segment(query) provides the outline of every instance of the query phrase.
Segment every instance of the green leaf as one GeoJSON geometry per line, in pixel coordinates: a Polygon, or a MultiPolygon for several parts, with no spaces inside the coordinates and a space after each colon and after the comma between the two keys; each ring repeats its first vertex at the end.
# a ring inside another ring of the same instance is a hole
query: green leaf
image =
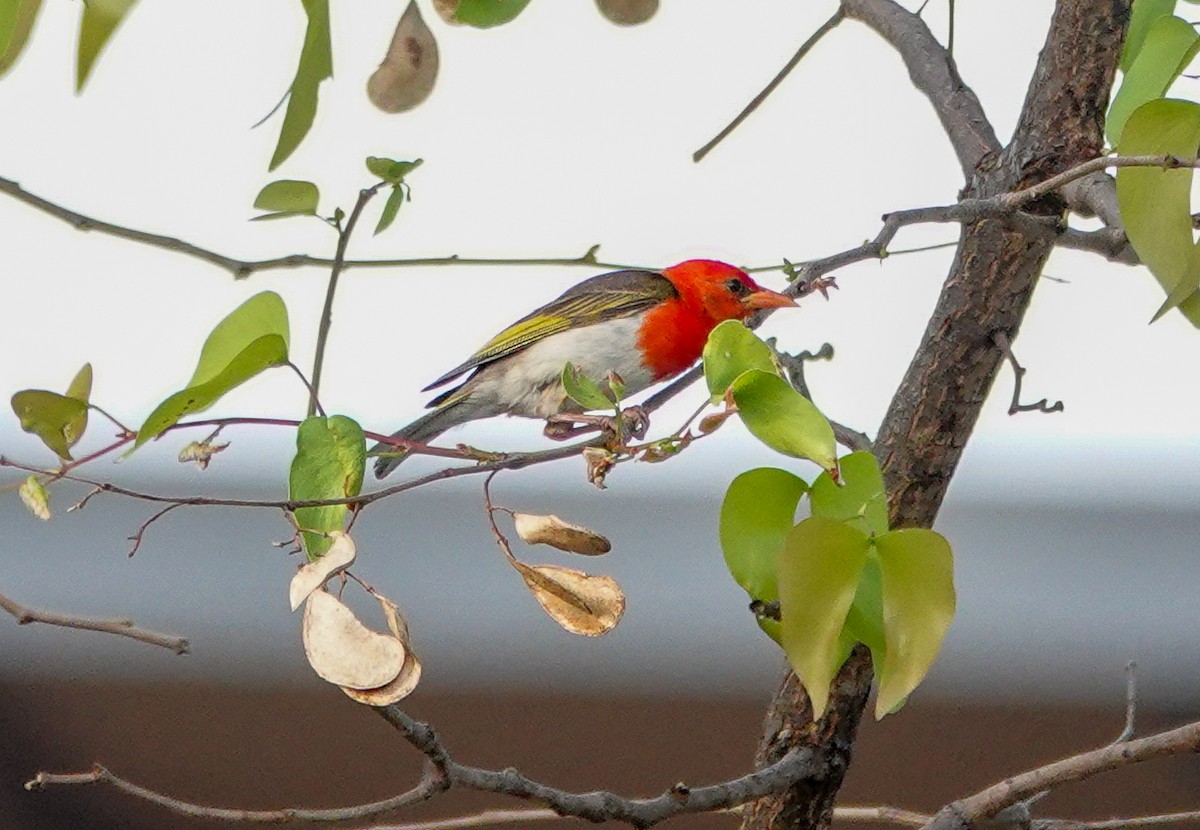
{"type": "MultiPolygon", "coordinates": [[[[297,429],[297,451],[291,466],[289,478],[289,500],[306,501],[336,499],[356,496],[360,492],[364,475],[366,453],[365,436],[359,424],[349,417],[337,415],[329,417],[316,416],[306,419],[297,429]]],[[[310,561],[316,560],[330,548],[332,541],[326,534],[342,528],[348,505],[298,508],[294,513],[310,561]]]]}
{"type": "Polygon", "coordinates": [[[782,621],[782,644],[792,666],[806,688],[813,706],[814,718],[819,717],[826,708],[830,684],[847,655],[841,635],[868,556],[870,541],[865,534],[841,522],[820,518],[809,518],[799,523],[787,536],[781,553],[778,579],[782,621]]]}
{"type": "Polygon", "coordinates": [[[143,424],[131,452],[179,421],[185,415],[207,409],[228,392],[268,368],[288,362],[289,330],[286,308],[278,294],[267,291],[251,297],[218,324],[205,341],[196,369],[186,387],[160,403],[143,424]]]}
{"type": "Polygon", "coordinates": [[[366,165],[369,172],[381,179],[392,184],[401,184],[407,175],[423,163],[423,159],[417,159],[413,161],[398,161],[388,158],[371,156],[366,159],[366,165]]]}
{"type": "Polygon", "coordinates": [[[1124,128],[1131,114],[1146,102],[1161,98],[1171,84],[1186,67],[1200,46],[1200,38],[1190,24],[1175,16],[1161,16],[1153,22],[1145,36],[1144,43],[1127,72],[1110,106],[1106,120],[1106,135],[1110,144],[1116,147],[1121,141],[1124,128]]]}
{"type": "MultiPolygon", "coordinates": [[[[66,396],[81,401],[85,404],[89,402],[93,379],[93,371],[90,363],[85,363],[73,379],[66,392],[66,396]]],[[[84,410],[65,424],[62,433],[69,447],[75,445],[85,432],[88,421],[88,410],[85,405],[84,410]]]]}
{"type": "Polygon", "coordinates": [[[743,372],[731,385],[732,394],[742,420],[752,434],[769,447],[787,455],[812,460],[827,470],[835,469],[837,463],[833,430],[828,421],[813,404],[777,375],[756,369],[743,372]]]}
{"type": "Polygon", "coordinates": [[[39,478],[31,474],[18,488],[19,497],[28,510],[36,517],[47,522],[52,516],[49,499],[49,494],[39,478]]]}
{"type": "Polygon", "coordinates": [[[380,218],[374,232],[377,235],[388,228],[394,221],[405,199],[405,192],[403,186],[399,185],[393,185],[392,190],[381,213],[380,218]]]}
{"type": "Polygon", "coordinates": [[[82,5],[82,13],[78,45],[76,72],[76,92],[81,91],[89,77],[97,58],[108,42],[115,30],[133,6],[138,0],[86,0],[82,5]]]}
{"type": "Polygon", "coordinates": [[[489,28],[507,23],[516,18],[528,4],[530,0],[460,0],[454,16],[460,22],[478,28],[489,28]]]}
{"type": "Polygon", "coordinates": [[[615,408],[613,400],[607,396],[599,385],[593,380],[580,372],[574,364],[567,362],[564,367],[562,381],[566,394],[586,411],[615,408]]]}
{"type": "Polygon", "coordinates": [[[875,667],[885,666],[887,650],[883,611],[881,566],[877,552],[872,548],[864,565],[854,599],[847,616],[844,632],[852,642],[862,642],[871,650],[875,667]]]}
{"type": "Polygon", "coordinates": [[[881,564],[883,613],[888,657],[881,670],[875,715],[880,718],[895,708],[922,680],[939,652],[944,636],[954,617],[956,603],[953,579],[953,556],[949,543],[940,534],[928,529],[911,528],[891,531],[875,538],[874,542],[881,564]]]}
{"type": "MultiPolygon", "coordinates": [[[[1200,328],[1200,296],[1195,291],[1199,255],[1193,242],[1190,200],[1193,172],[1191,168],[1169,169],[1138,167],[1119,168],[1115,177],[1118,202],[1128,239],[1139,257],[1173,300],[1184,294],[1179,304],[1180,311],[1196,326],[1200,328]]],[[[1200,104],[1171,99],[1160,99],[1143,105],[1131,115],[1123,131],[1119,152],[1123,155],[1173,155],[1195,160],[1200,137],[1200,104]]]]}
{"type": "Polygon", "coordinates": [[[705,377],[713,404],[719,402],[735,379],[745,371],[755,369],[778,374],[772,350],[742,323],[735,320],[727,320],[716,326],[710,334],[703,350],[703,362],[705,377]]]}
{"type": "Polygon", "coordinates": [[[838,461],[840,482],[835,482],[830,473],[823,473],[814,481],[810,497],[812,515],[851,523],[864,532],[876,534],[888,531],[888,508],[882,476],[877,460],[870,452],[861,451],[844,456],[838,461]]]}
{"type": "Polygon", "coordinates": [[[298,215],[316,215],[319,201],[319,189],[313,182],[299,180],[278,180],[268,184],[261,189],[254,202],[254,208],[273,212],[255,217],[252,221],[279,218],[298,215]]]}
{"type": "MultiPolygon", "coordinates": [[[[809,486],[804,480],[787,471],[776,468],[757,468],[745,472],[736,477],[727,490],[720,513],[719,536],[726,564],[735,581],[754,599],[766,602],[778,601],[778,581],[779,557],[785,538],[794,525],[797,505],[809,486]]],[[[778,641],[780,637],[779,622],[760,618],[759,624],[767,634],[778,641]]]]}
{"type": "Polygon", "coordinates": [[[1175,0],[1134,0],[1128,29],[1119,64],[1121,71],[1127,72],[1142,48],[1147,34],[1152,24],[1161,17],[1172,15],[1176,4],[1175,0]]]}
{"type": "Polygon", "coordinates": [[[69,438],[67,433],[73,431],[80,418],[86,418],[87,404],[80,399],[45,390],[30,389],[17,392],[11,399],[11,405],[24,431],[36,435],[51,450],[63,460],[72,460],[69,448],[78,438],[78,434],[74,434],[74,438],[69,438]]]}
{"type": "Polygon", "coordinates": [[[288,103],[276,148],[269,165],[269,170],[274,170],[295,151],[312,126],[317,109],[320,83],[332,76],[332,54],[328,0],[302,0],[308,19],[308,23],[297,70],[288,94],[288,103]]]}
{"type": "Polygon", "coordinates": [[[42,0],[9,0],[0,4],[0,77],[7,73],[19,58],[27,43],[30,32],[41,8],[42,0]]]}

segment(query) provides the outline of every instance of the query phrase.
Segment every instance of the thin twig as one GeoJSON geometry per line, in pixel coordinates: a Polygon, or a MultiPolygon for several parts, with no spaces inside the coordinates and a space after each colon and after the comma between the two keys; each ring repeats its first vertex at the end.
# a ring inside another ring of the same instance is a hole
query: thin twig
{"type": "Polygon", "coordinates": [[[835,807],[833,815],[835,821],[896,824],[913,827],[921,827],[931,820],[932,816],[900,808],[888,806],[857,807],[852,806],[835,807]]]}
{"type": "Polygon", "coordinates": [[[310,389],[310,399],[308,411],[310,417],[317,411],[325,350],[332,322],[333,305],[340,276],[346,265],[345,255],[351,236],[366,205],[386,182],[382,181],[361,190],[344,228],[338,227],[338,240],[328,282],[323,308],[319,324],[310,389]]]}
{"type": "Polygon", "coordinates": [[[1003,332],[996,332],[993,336],[993,341],[1010,364],[1014,372],[1014,379],[1013,392],[1008,414],[1013,415],[1021,412],[1034,411],[1045,413],[1052,413],[1064,411],[1064,403],[1060,400],[1051,405],[1046,398],[1030,404],[1022,404],[1020,401],[1023,379],[1027,370],[1019,364],[1013,352],[1007,335],[1003,332]]]}
{"type": "Polygon", "coordinates": [[[326,413],[319,399],[315,386],[294,362],[288,360],[287,364],[298,377],[305,386],[309,394],[309,415],[311,416],[314,411],[321,416],[324,417],[326,413]]]}
{"type": "Polygon", "coordinates": [[[713,149],[730,134],[765,101],[816,44],[845,18],[845,13],[840,4],[835,13],[803,43],[792,57],[774,77],[746,106],[739,114],[712,139],[693,154],[693,162],[698,163],[713,149]]]}
{"type": "Polygon", "coordinates": [[[1126,664],[1125,670],[1126,682],[1126,714],[1124,727],[1113,743],[1118,744],[1130,740],[1136,733],[1136,719],[1137,701],[1136,662],[1131,661],[1126,664]]]}
{"type": "Polygon", "coordinates": [[[24,785],[27,791],[40,791],[55,786],[70,786],[100,783],[109,785],[130,796],[153,803],[181,815],[225,821],[272,824],[297,821],[328,822],[367,818],[424,801],[446,789],[449,785],[440,774],[433,770],[427,770],[421,781],[412,789],[393,797],[375,802],[347,807],[322,809],[286,808],[275,810],[249,810],[207,806],[184,801],[140,786],[118,776],[97,763],[89,773],[54,773],[40,772],[24,785]]]}
{"type": "Polygon", "coordinates": [[[1125,830],[1129,828],[1154,827],[1182,823],[1200,823],[1200,810],[1175,813],[1094,821],[1079,821],[1063,819],[1035,819],[1031,824],[1032,830],[1125,830]]]}
{"type": "Polygon", "coordinates": [[[152,645],[166,648],[178,654],[185,654],[189,652],[189,641],[185,638],[153,632],[138,627],[128,620],[96,620],[50,613],[28,608],[5,596],[0,595],[0,607],[14,617],[19,624],[41,623],[54,626],[106,633],[129,638],[152,645]]]}
{"type": "Polygon", "coordinates": [[[167,513],[178,508],[185,506],[184,504],[174,503],[166,506],[155,513],[140,525],[133,535],[129,536],[127,539],[133,543],[128,553],[128,557],[132,558],[140,548],[145,533],[149,526],[158,520],[167,513]]]}

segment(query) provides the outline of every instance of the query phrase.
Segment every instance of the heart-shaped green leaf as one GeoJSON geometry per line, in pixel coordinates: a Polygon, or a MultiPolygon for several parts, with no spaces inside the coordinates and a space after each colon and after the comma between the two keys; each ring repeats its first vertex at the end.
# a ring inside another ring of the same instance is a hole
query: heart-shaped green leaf
{"type": "Polygon", "coordinates": [[[11,405],[20,422],[22,429],[40,438],[45,445],[64,460],[71,460],[70,447],[75,441],[69,439],[67,433],[73,431],[73,425],[86,418],[87,404],[81,400],[46,390],[21,390],[12,396],[11,405]]]}
{"type": "Polygon", "coordinates": [[[828,471],[835,469],[837,464],[835,440],[832,428],[827,420],[813,404],[779,376],[770,372],[755,369],[744,372],[735,379],[730,388],[742,420],[751,433],[769,447],[790,456],[812,460],[828,471]]]}
{"type": "Polygon", "coordinates": [[[774,357],[770,348],[742,323],[735,320],[727,320],[716,326],[710,334],[703,351],[703,364],[706,381],[713,403],[720,402],[728,388],[739,375],[750,369],[758,369],[772,373],[777,373],[774,357]]]}
{"type": "MultiPolygon", "coordinates": [[[[787,471],[776,468],[756,468],[740,474],[729,486],[720,513],[719,536],[726,564],[735,581],[754,599],[766,602],[778,601],[779,556],[785,539],[795,523],[795,514],[800,499],[808,489],[807,482],[787,471]]],[[[779,642],[780,630],[778,621],[762,618],[758,623],[768,635],[779,642]]]]}
{"type": "Polygon", "coordinates": [[[956,604],[953,576],[953,556],[949,543],[939,534],[929,529],[909,528],[883,533],[874,539],[882,574],[882,596],[887,655],[881,670],[875,715],[880,718],[895,708],[923,679],[939,651],[945,634],[953,620],[956,604]]]}
{"type": "Polygon", "coordinates": [[[1144,44],[1132,62],[1113,100],[1106,118],[1106,136],[1113,147],[1120,144],[1124,128],[1130,116],[1137,108],[1150,101],[1161,98],[1171,84],[1187,66],[1200,47],[1200,38],[1190,24],[1175,16],[1160,16],[1151,23],[1144,39],[1144,44]]]}
{"type": "Polygon", "coordinates": [[[1177,0],[1133,0],[1130,21],[1119,64],[1121,71],[1127,72],[1142,48],[1147,34],[1152,24],[1161,17],[1173,15],[1177,0]]]}
{"type": "Polygon", "coordinates": [[[840,481],[836,482],[829,473],[823,473],[814,481],[810,497],[812,515],[848,522],[868,533],[882,533],[888,531],[888,509],[882,476],[877,460],[870,452],[860,451],[842,457],[838,461],[840,481]]]}
{"type": "Polygon", "coordinates": [[[857,591],[870,546],[870,537],[844,523],[824,518],[809,518],[799,523],[786,537],[780,558],[778,580],[782,621],[782,644],[792,666],[808,691],[815,717],[820,717],[828,703],[829,686],[845,658],[846,650],[842,632],[857,591]]]}

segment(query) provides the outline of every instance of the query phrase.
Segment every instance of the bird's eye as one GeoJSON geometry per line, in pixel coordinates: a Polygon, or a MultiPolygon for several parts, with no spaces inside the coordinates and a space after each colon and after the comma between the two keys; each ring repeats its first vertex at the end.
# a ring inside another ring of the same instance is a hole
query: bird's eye
{"type": "Polygon", "coordinates": [[[738,278],[732,278],[725,283],[725,286],[733,296],[739,299],[749,295],[752,291],[744,282],[738,278]]]}

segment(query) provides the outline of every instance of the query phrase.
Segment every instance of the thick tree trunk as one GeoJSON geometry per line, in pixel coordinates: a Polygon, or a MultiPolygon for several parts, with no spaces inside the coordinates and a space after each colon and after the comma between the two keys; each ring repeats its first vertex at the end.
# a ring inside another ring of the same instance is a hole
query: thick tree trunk
{"type": "MultiPolygon", "coordinates": [[[[990,218],[963,227],[957,254],[922,341],[881,425],[875,448],[887,483],[892,526],[931,527],[1003,358],[994,338],[1001,332],[1014,341],[1043,266],[1054,245],[1062,202],[1050,197],[1029,209],[1034,217],[990,218]]],[[[1020,188],[1099,155],[1102,145],[1103,119],[1129,15],[1130,0],[1059,0],[1013,139],[1001,153],[984,155],[965,191],[968,195],[987,196],[1020,188]]],[[[814,723],[803,686],[790,673],[770,706],[756,762],[765,765],[800,745],[822,747],[830,761],[823,775],[802,781],[786,793],[757,801],[744,815],[744,829],[821,830],[828,826],[872,680],[869,656],[860,647],[835,679],[826,715],[814,723]]]]}

